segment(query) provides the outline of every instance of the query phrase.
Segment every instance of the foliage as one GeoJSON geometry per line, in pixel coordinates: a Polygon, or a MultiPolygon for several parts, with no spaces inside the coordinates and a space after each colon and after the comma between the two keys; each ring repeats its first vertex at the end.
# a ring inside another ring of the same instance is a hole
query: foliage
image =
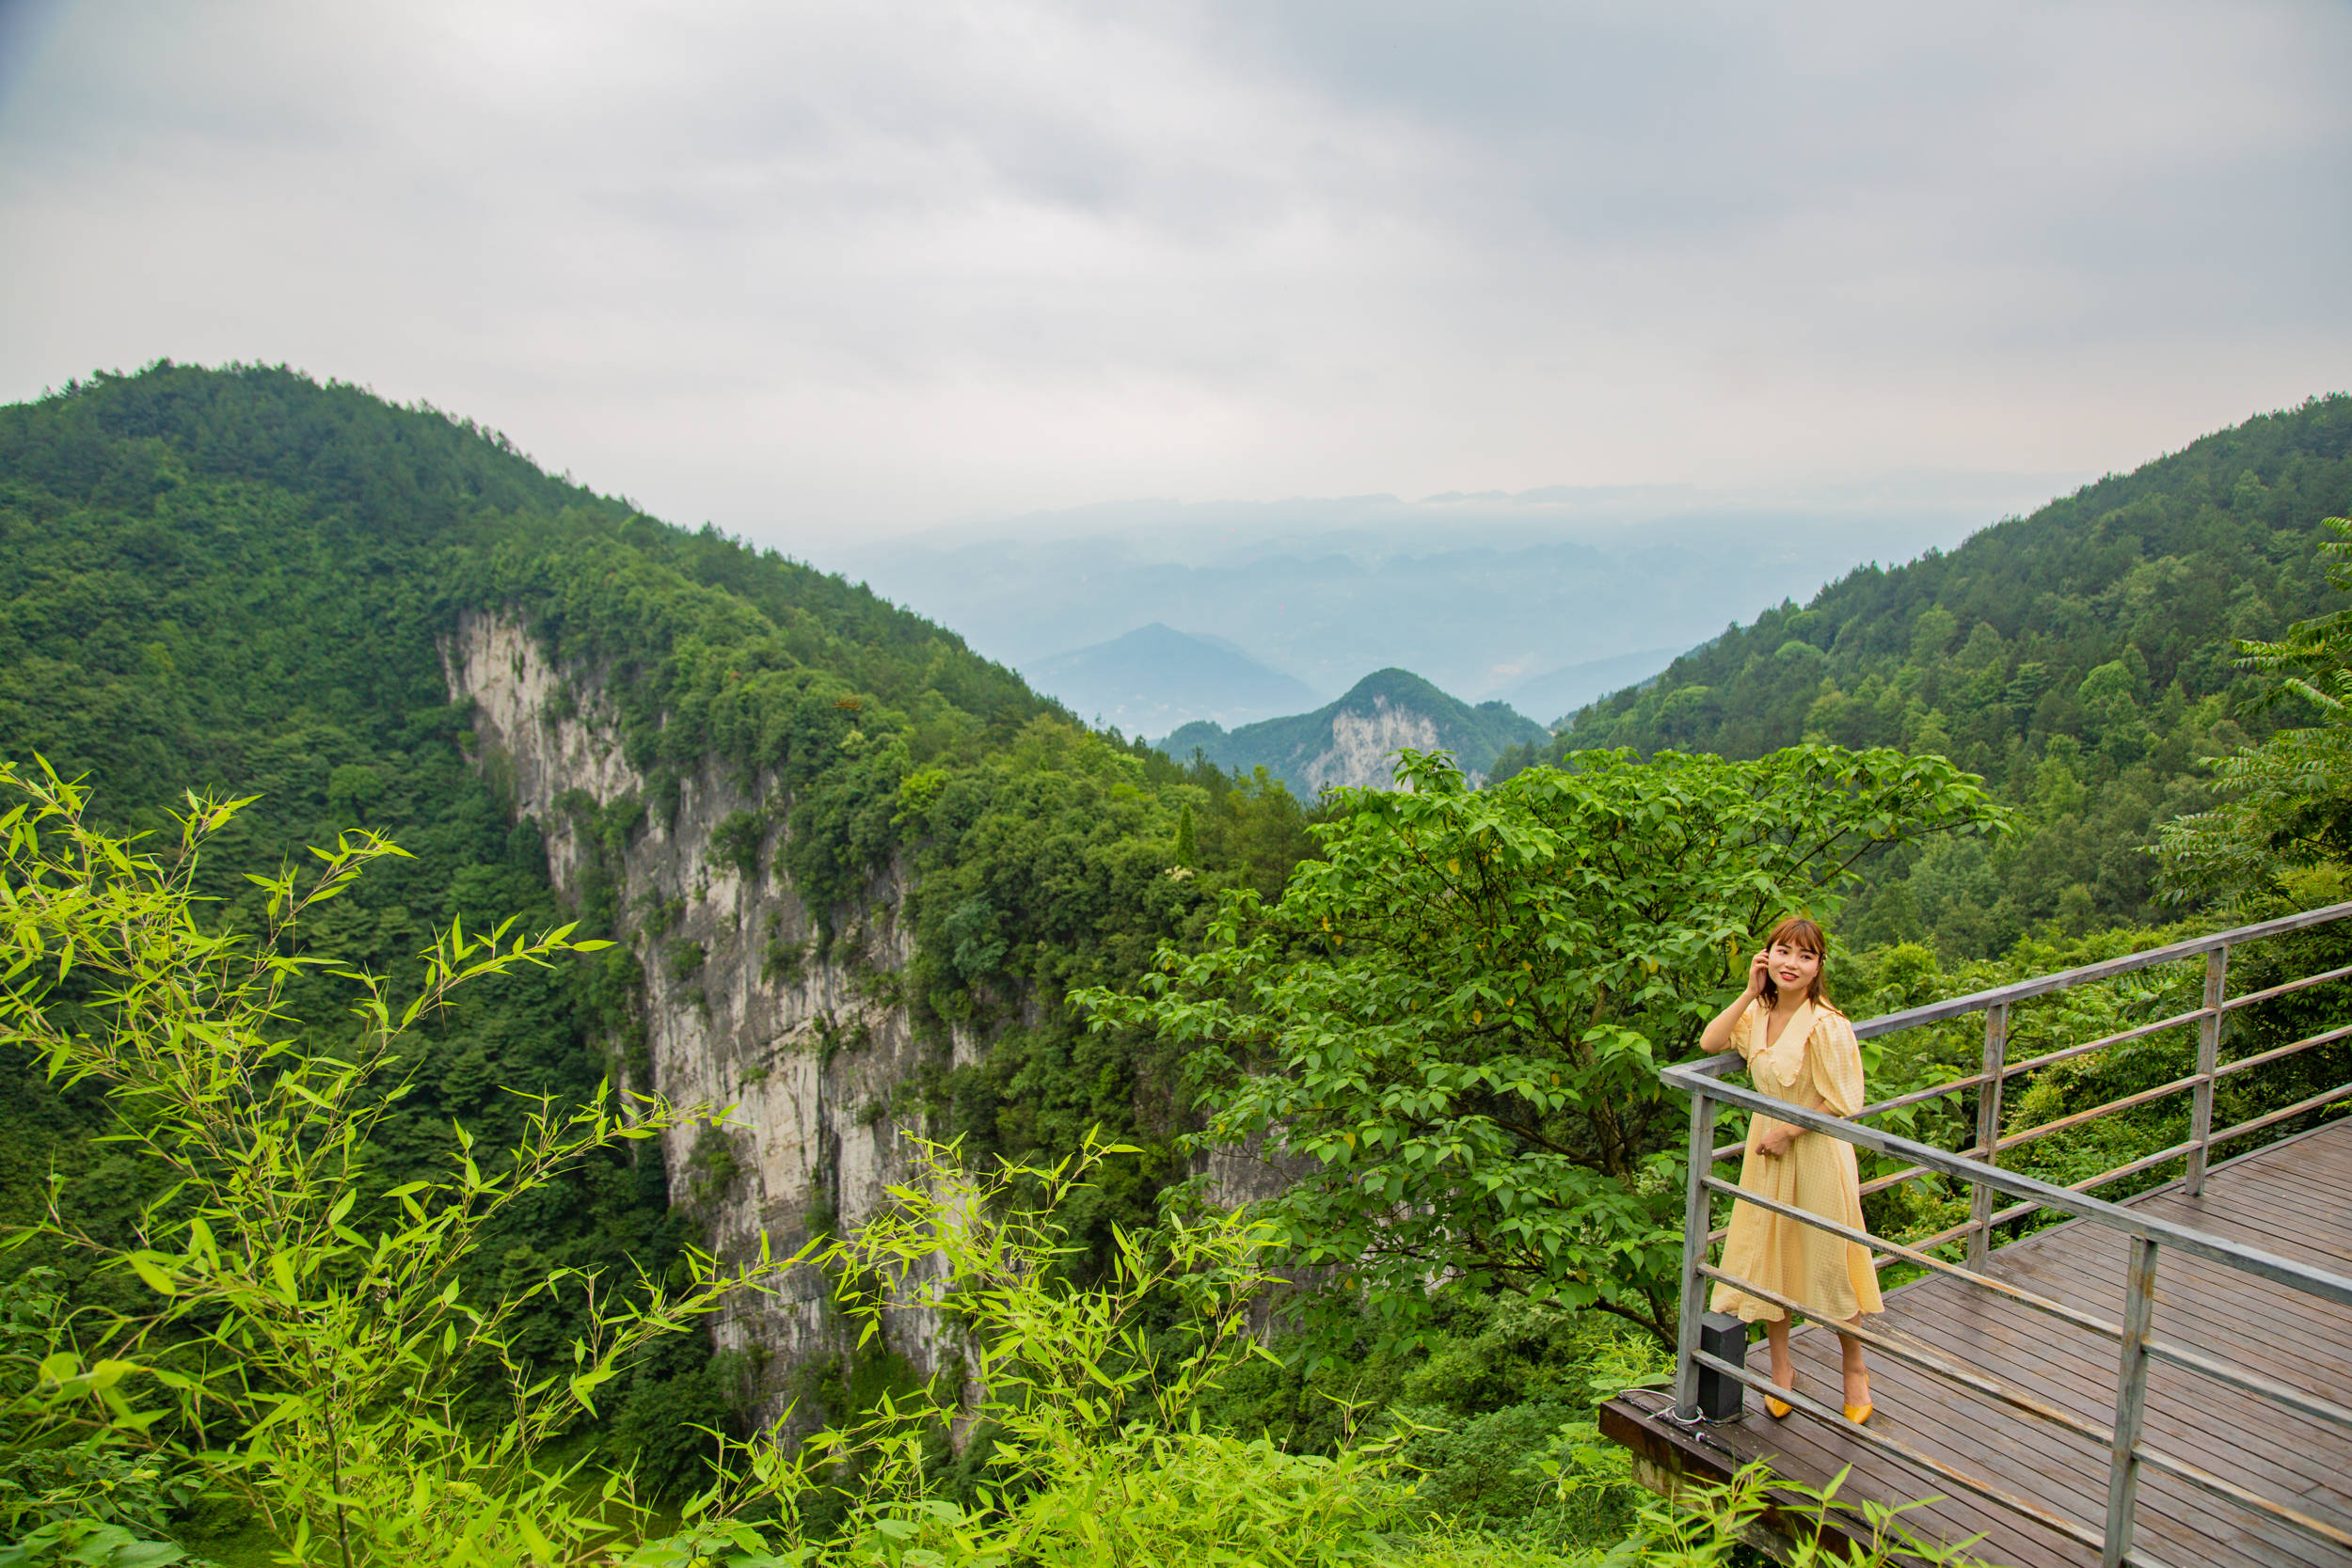
{"type": "MultiPolygon", "coordinates": [[[[56,1418],[60,1407],[89,1400],[122,1399],[118,1390],[128,1369],[119,1364],[86,1369],[56,1358],[56,1347],[71,1336],[55,1270],[35,1267],[0,1283],[0,1538],[18,1539],[45,1526],[118,1525],[151,1537],[168,1534],[171,1515],[191,1502],[195,1488],[188,1475],[141,1450],[129,1433],[108,1426],[93,1432],[56,1418]]],[[[120,1402],[119,1414],[129,1414],[128,1401],[120,1402]]]]}
{"type": "MultiPolygon", "coordinates": [[[[46,755],[66,777],[89,776],[94,818],[115,832],[173,835],[183,786],[250,801],[221,828],[199,887],[225,927],[261,927],[267,894],[237,875],[329,843],[355,822],[397,838],[409,856],[376,861],[365,879],[305,921],[307,952],[416,985],[420,952],[454,920],[483,929],[508,914],[535,930],[561,925],[537,823],[512,820],[493,769],[473,766],[469,714],[451,705],[437,646],[461,606],[453,594],[455,553],[528,521],[570,516],[580,532],[621,526],[629,510],[542,473],[501,437],[427,408],[394,408],[362,390],[257,367],[215,372],[162,363],[135,376],[104,376],[0,412],[0,760],[46,755]]],[[[436,1176],[453,1119],[497,1146],[519,1139],[531,1095],[584,1102],[628,1045],[628,989],[617,951],[604,964],[528,971],[455,997],[404,1045],[409,1091],[376,1122],[373,1155],[389,1182],[436,1176]]],[[[102,1134],[107,1118],[96,1085],[53,1085],[23,1052],[0,1045],[0,1220],[24,1222],[45,1210],[53,1168],[66,1178],[59,1200],[77,1226],[127,1243],[149,1174],[102,1134]]],[[[691,1234],[670,1209],[662,1164],[615,1148],[569,1165],[532,1202],[501,1212],[486,1246],[583,1271],[667,1270],[691,1234]]],[[[638,1403],[709,1424],[729,1418],[698,1355],[684,1344],[606,1389],[599,1408],[624,1423],[638,1403]]],[[[136,1281],[91,1273],[87,1259],[36,1243],[19,1259],[57,1268],[68,1303],[131,1304],[136,1281]]],[[[288,977],[288,1004],[318,1037],[358,1038],[335,981],[314,972],[288,977]]],[[[517,1331],[552,1349],[587,1331],[579,1296],[533,1300],[517,1331]]],[[[666,1438],[654,1459],[694,1461],[666,1438]]]]}
{"type": "Polygon", "coordinates": [[[91,1308],[41,1368],[46,1381],[87,1384],[82,1409],[58,1418],[144,1442],[162,1420],[196,1465],[254,1504],[284,1540],[290,1562],[403,1563],[426,1551],[453,1564],[571,1559],[615,1529],[621,1477],[578,1498],[577,1474],[542,1455],[634,1359],[767,1273],[769,1259],[723,1273],[696,1255],[684,1289],[557,1267],[495,1285],[485,1246],[500,1212],[541,1196],[565,1166],[695,1119],[650,1099],[620,1110],[604,1094],[577,1108],[536,1097],[517,1145],[485,1170],[468,1129],[454,1126],[443,1175],[394,1183],[379,1176],[373,1145],[408,1085],[403,1045],[461,986],[600,947],[560,927],[534,937],[448,927],[424,956],[422,983],[402,1003],[384,978],[304,951],[305,925],[396,847],[365,831],[347,834],[310,876],[251,877],[267,894],[260,930],[208,930],[196,917],[205,850],[243,804],[189,797],[176,843],[161,857],[92,828],[78,786],[0,766],[0,788],[19,799],[4,815],[6,929],[0,940],[0,1039],[35,1053],[54,1080],[102,1085],[114,1130],[107,1135],[159,1178],[122,1243],[91,1234],[55,1200],[36,1233],[145,1287],[131,1309],[91,1308]],[[297,977],[342,981],[362,1026],[355,1039],[326,1044],[301,1034],[287,999],[297,977]],[[590,1330],[555,1361],[535,1355],[517,1330],[521,1308],[554,1293],[579,1296],[590,1330]],[[468,1420],[454,1391],[481,1384],[499,1389],[500,1418],[468,1420]],[[170,1407],[135,1407],[133,1386],[161,1391],[170,1407]]]}
{"type": "Polygon", "coordinates": [[[173,1563],[200,1568],[181,1547],[167,1541],[144,1540],[121,1526],[77,1518],[45,1523],[11,1543],[0,1545],[0,1568],[169,1568],[173,1563]]]}
{"type": "Polygon", "coordinates": [[[1530,768],[1490,791],[1473,792],[1448,758],[1406,752],[1397,792],[1348,791],[1280,903],[1270,908],[1249,889],[1228,895],[1200,951],[1169,948],[1136,992],[1094,989],[1076,998],[1104,1022],[1151,1028],[1187,1048],[1209,1119],[1204,1144],[1263,1150],[1297,1179],[1262,1207],[1297,1263],[1332,1272],[1310,1310],[1331,1344],[1345,1344],[1363,1312],[1409,1337],[1439,1294],[1503,1290],[1616,1314],[1670,1341],[1680,1253],[1679,1108],[1661,1089],[1656,1069],[1687,1053],[1740,975],[1746,943],[1780,911],[1829,905],[1870,849],[1933,832],[1984,829],[1999,821],[1972,779],[1939,759],[1804,746],[1750,764],[1667,753],[1645,765],[1625,753],[1578,753],[1573,771],[1530,768]]]}
{"type": "MultiPolygon", "coordinates": [[[[561,924],[538,822],[512,819],[499,767],[449,696],[440,643],[469,610],[522,617],[565,673],[558,706],[594,689],[612,705],[645,798],[585,804],[584,831],[613,851],[663,819],[684,777],[707,766],[747,782],[758,805],[720,824],[709,857],[740,872],[786,874],[829,932],[892,865],[914,872],[915,964],[907,996],[934,1057],[905,1096],[974,1148],[1057,1159],[1094,1124],[1155,1151],[1088,1201],[1098,1252],[1110,1221],[1148,1218],[1184,1119],[1179,1074],[1141,1036],[1089,1037],[1059,1001],[1064,987],[1131,979],[1163,938],[1200,927],[1222,889],[1247,881],[1272,898],[1309,843],[1300,803],[1270,780],[1238,781],[1082,728],[951,634],[838,578],[717,534],[674,528],[539,469],[495,432],[276,369],[158,365],[0,411],[0,755],[46,754],[65,775],[98,779],[97,810],[114,829],[165,831],[185,784],[251,801],[221,832],[238,863],[270,863],[359,822],[407,848],[307,922],[310,953],[407,980],[434,928],[512,913],[537,928],[561,924]],[[1190,861],[1176,843],[1186,810],[1196,824],[1190,861]]],[[[616,1064],[644,1081],[644,975],[694,961],[651,934],[593,964],[527,974],[458,999],[410,1042],[410,1090],[377,1123],[375,1156],[401,1180],[430,1175],[452,1119],[501,1145],[521,1137],[525,1095],[584,1101],[616,1064]]],[[[691,1215],[672,1211],[663,1163],[612,1155],[569,1165],[539,1201],[501,1212],[493,1248],[585,1271],[665,1270],[684,1257],[691,1215]]],[[[80,1226],[120,1240],[141,1198],[137,1173],[92,1135],[104,1118],[94,1092],[56,1088],[15,1056],[0,1058],[0,1218],[38,1212],[53,1164],[69,1178],[61,1201],[80,1226]]],[[[599,1404],[620,1433],[678,1418],[723,1428],[739,1419],[708,1366],[680,1345],[638,1368],[599,1404]]],[[[551,1348],[587,1332],[580,1297],[542,1296],[526,1305],[518,1333],[551,1348]]],[[[575,911],[584,935],[629,939],[635,916],[593,866],[575,911]]],[[[295,975],[288,995],[314,1030],[357,1035],[328,985],[295,975]]],[[[262,892],[231,876],[200,875],[226,919],[260,926],[262,892]]],[[[754,932],[772,982],[787,984],[824,951],[754,932]]],[[[48,1253],[73,1301],[119,1288],[73,1257],[48,1253]]],[[[694,1465],[691,1449],[665,1439],[644,1453],[644,1474],[694,1465]]]]}
{"type": "Polygon", "coordinates": [[[2069,933],[2167,918],[2146,847],[2163,823],[2208,805],[2197,760],[2310,720],[2302,700],[2265,707],[2260,680],[2232,667],[2228,640],[2265,638],[2328,607],[2329,594],[2311,548],[2322,518],[2352,510],[2352,397],[2335,395],[2214,434],[2130,474],[2108,476],[2032,514],[1987,528],[1949,553],[1932,551],[1902,566],[1861,566],[1802,607],[1785,603],[1678,659],[1656,680],[1587,705],[1543,755],[1593,747],[1677,748],[1746,758],[1806,739],[1944,754],[1989,780],[1996,797],[2018,812],[2020,832],[2004,844],[1951,841],[1903,850],[1879,863],[1849,911],[1847,935],[1866,946],[1925,939],[1949,963],[1994,957],[2044,920],[2058,919],[2069,933]]]}
{"type": "MultiPolygon", "coordinates": [[[[1763,1510],[1864,1529],[1871,1541],[1850,1568],[1880,1568],[1892,1561],[1960,1562],[1959,1554],[1924,1544],[1900,1528],[1899,1512],[1787,1485],[1752,1467],[1724,1489],[1692,1487],[1678,1507],[1646,1502],[1624,1540],[1606,1551],[1528,1545],[1470,1526],[1434,1503],[1406,1455],[1422,1431],[1409,1420],[1370,1439],[1349,1429],[1327,1454],[1222,1431],[1204,1417],[1224,1381],[1272,1362],[1247,1331],[1248,1309],[1274,1281],[1264,1267],[1274,1235],[1265,1223],[1230,1214],[1172,1223],[1155,1238],[1121,1233],[1115,1282],[1093,1290],[1071,1285],[1066,1270],[1083,1254],[1057,1214],[1114,1149],[1091,1140],[1077,1158],[1051,1168],[1006,1166],[976,1180],[951,1147],[925,1146],[919,1183],[897,1190],[893,1219],[842,1248],[849,1307],[868,1327],[918,1301],[953,1307],[979,1400],[952,1386],[822,1434],[794,1454],[756,1443],[731,1448],[728,1478],[688,1507],[689,1528],[629,1554],[625,1568],[832,1568],[887,1563],[917,1568],[1136,1568],[1171,1562],[1326,1568],[1411,1563],[1426,1568],[1493,1568],[1539,1562],[1729,1568],[1763,1510]],[[961,1422],[988,1453],[978,1484],[960,1502],[925,1488],[923,1432],[961,1422]],[[806,1528],[809,1501],[828,1490],[849,1494],[836,1528],[822,1538],[806,1528]],[[1145,1332],[1156,1296],[1165,1327],[1145,1332]]],[[[1567,1464],[1534,1467],[1533,1483],[1569,1493],[1589,1482],[1567,1464]]]]}
{"type": "MultiPolygon", "coordinates": [[[[2240,665],[2274,678],[2272,702],[2301,701],[2319,721],[2279,729],[2258,745],[2241,747],[2214,762],[2220,805],[2163,826],[2164,879],[2174,898],[2220,894],[2233,901],[2275,885],[2280,871],[2297,866],[2352,864],[2352,610],[2340,608],[2297,623],[2278,641],[2239,641],[2240,665]]],[[[2330,588],[2352,593],[2352,519],[2335,517],[2326,523],[2337,537],[2321,546],[2330,588]]]]}

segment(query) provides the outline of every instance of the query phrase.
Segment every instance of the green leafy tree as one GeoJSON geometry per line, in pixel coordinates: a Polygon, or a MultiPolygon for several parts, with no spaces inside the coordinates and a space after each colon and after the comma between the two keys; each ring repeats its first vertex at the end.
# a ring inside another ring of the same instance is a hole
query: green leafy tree
{"type": "Polygon", "coordinates": [[[1938,758],[1802,746],[1748,763],[1667,752],[1645,764],[1627,752],[1577,753],[1566,769],[1529,768],[1495,789],[1475,792],[1446,757],[1407,752],[1397,772],[1406,790],[1346,792],[1279,905],[1245,889],[1229,894],[1199,951],[1167,950],[1139,989],[1078,993],[1099,1024],[1147,1027],[1189,1046],[1212,1146],[1262,1148],[1298,1175],[1263,1211],[1291,1257],[1334,1276],[1310,1309],[1340,1344],[1360,1331],[1366,1309],[1392,1335],[1411,1333],[1438,1293],[1507,1291],[1621,1315],[1662,1339],[1672,1337],[1680,1246],[1680,1103],[1661,1092],[1656,1069],[1684,1053],[1740,977],[1748,944],[1777,912],[1828,907],[1871,849],[1936,832],[1980,831],[2002,820],[1974,778],[1938,758]]]}
{"type": "Polygon", "coordinates": [[[681,1288],[560,1267],[507,1283],[485,1250],[502,1212],[546,1193],[570,1164],[697,1119],[651,1099],[618,1107],[606,1093],[576,1107],[532,1096],[520,1142],[498,1160],[479,1161],[469,1131],[453,1126],[439,1176],[393,1183],[376,1176],[374,1140],[408,1088],[406,1038],[462,986],[603,946],[560,927],[534,937],[448,927],[425,954],[421,986],[402,1003],[383,978],[303,951],[303,926],[397,847],[367,832],[348,833],[310,876],[251,877],[266,895],[259,931],[212,930],[198,919],[204,850],[245,803],[189,798],[177,842],[165,856],[91,828],[78,786],[0,765],[0,1041],[29,1051],[56,1081],[103,1085],[116,1142],[159,1178],[123,1241],[91,1232],[53,1198],[43,1220],[10,1231],[135,1281],[131,1309],[90,1307],[40,1370],[58,1421],[171,1449],[257,1508],[283,1541],[289,1562],[504,1564],[573,1562],[630,1520],[624,1476],[593,1481],[544,1454],[636,1358],[769,1271],[766,1257],[724,1272],[696,1254],[681,1288]],[[288,1014],[287,989],[301,978],[341,982],[363,1025],[356,1037],[321,1043],[288,1014]],[[576,1297],[589,1329],[551,1366],[522,1350],[516,1328],[532,1303],[548,1296],[576,1297]],[[469,1419],[458,1399],[485,1383],[501,1393],[497,1419],[469,1419]]]}
{"type": "MultiPolygon", "coordinates": [[[[2222,804],[2164,825],[2160,842],[2167,893],[2176,900],[2217,895],[2233,903],[2274,885],[2280,873],[2295,867],[2352,865],[2352,609],[2340,609],[2296,623],[2279,641],[2237,641],[2242,666],[2271,677],[2270,705],[2306,704],[2318,721],[2278,729],[2258,745],[2242,746],[2213,761],[2222,804]]],[[[2326,523],[2337,537],[2320,546],[2330,587],[2352,593],[2352,519],[2335,517],[2326,523]]]]}

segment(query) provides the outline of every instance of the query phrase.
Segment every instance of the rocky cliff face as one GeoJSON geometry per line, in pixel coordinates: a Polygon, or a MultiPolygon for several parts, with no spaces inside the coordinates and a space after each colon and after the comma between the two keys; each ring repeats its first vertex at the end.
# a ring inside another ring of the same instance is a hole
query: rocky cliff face
{"type": "MultiPolygon", "coordinates": [[[[911,933],[898,916],[909,887],[902,873],[876,879],[855,921],[818,958],[810,912],[774,866],[779,826],[741,858],[713,849],[713,830],[764,805],[768,784],[709,767],[681,783],[674,811],[639,814],[648,783],[627,760],[615,714],[593,670],[556,671],[523,624],[511,617],[469,612],[442,645],[452,700],[472,703],[480,762],[508,793],[514,811],[540,822],[557,891],[576,901],[593,878],[611,878],[618,909],[616,938],[633,947],[644,968],[645,1050],[635,1058],[644,1088],[679,1104],[733,1107],[723,1131],[671,1134],[661,1150],[675,1200],[694,1205],[715,1252],[736,1258],[754,1252],[763,1231],[787,1254],[817,1228],[853,1224],[883,1204],[885,1187],[911,1175],[902,1131],[917,1124],[893,1112],[892,1095],[925,1060],[895,983],[911,956],[911,933]]],[[[805,1270],[783,1294],[740,1300],[714,1326],[719,1347],[752,1352],[770,1416],[781,1407],[789,1371],[810,1359],[848,1350],[822,1277],[805,1270]]],[[[928,1313],[891,1323],[890,1346],[928,1377],[950,1352],[928,1313]]]]}
{"type": "Polygon", "coordinates": [[[1300,774],[1311,792],[1333,786],[1385,788],[1391,784],[1396,754],[1405,748],[1432,752],[1444,746],[1435,721],[1427,715],[1392,702],[1385,692],[1373,695],[1367,708],[1343,708],[1330,716],[1328,747],[1301,766],[1300,774]]]}

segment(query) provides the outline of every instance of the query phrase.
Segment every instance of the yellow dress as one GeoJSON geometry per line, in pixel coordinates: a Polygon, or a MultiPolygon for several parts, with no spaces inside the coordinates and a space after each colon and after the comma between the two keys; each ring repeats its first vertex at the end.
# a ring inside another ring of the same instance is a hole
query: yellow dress
{"type": "MultiPolygon", "coordinates": [[[[1870,1251],[1861,1244],[1750,1204],[1734,1201],[1722,1270],[1802,1304],[1811,1317],[1835,1323],[1883,1309],[1870,1251]]],[[[1864,1105],[1864,1080],[1857,1042],[1849,1021],[1833,1010],[1810,1004],[1801,1006],[1773,1045],[1766,1046],[1769,1009],[1758,1002],[1734,1025],[1733,1036],[1756,1091],[1812,1111],[1850,1117],[1864,1105]]],[[[1786,1153],[1776,1158],[1757,1154],[1758,1137],[1788,1123],[1753,1117],[1740,1182],[1741,1188],[1860,1230],[1865,1229],[1854,1146],[1824,1133],[1801,1132],[1786,1153]]],[[[1718,1281],[1712,1291],[1711,1308],[1748,1321],[1776,1321],[1787,1315],[1781,1307],[1718,1281]]]]}

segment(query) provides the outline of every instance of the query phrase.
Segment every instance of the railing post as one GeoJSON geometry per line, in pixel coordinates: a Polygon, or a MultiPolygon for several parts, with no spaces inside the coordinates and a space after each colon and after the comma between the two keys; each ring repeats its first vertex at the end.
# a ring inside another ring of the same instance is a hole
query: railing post
{"type": "Polygon", "coordinates": [[[2133,1241],[2122,1332],[2110,1465],[2110,1483],[2101,1568],[2121,1568],[2132,1542],[2139,1459],[2137,1451],[2144,1415],[2148,1362],[2146,1345],[2152,1325],[2157,1258],[2156,1243],[2137,1236],[2133,1241]]]}
{"type": "MultiPolygon", "coordinates": [[[[1982,1069],[1986,1079],[1979,1090],[1977,1146],[1983,1162],[1997,1166],[2003,1096],[2007,1037],[2008,1005],[2002,1002],[1987,1008],[1982,1069]]],[[[1980,1183],[1971,1186],[1971,1227],[1967,1247],[1967,1266],[1973,1270],[1983,1270],[1991,1248],[1990,1225],[1994,1194],[1990,1187],[1980,1183]]]]}
{"type": "Polygon", "coordinates": [[[1681,1274],[1675,1401],[1675,1413],[1689,1420],[1698,1415],[1697,1383],[1701,1370],[1695,1358],[1705,1309],[1704,1278],[1698,1271],[1709,1245],[1710,1208],[1706,1180],[1712,1172],[1716,1103],[1703,1088],[1692,1090],[1683,1255],[1681,1274]]]}
{"type": "Polygon", "coordinates": [[[2226,943],[2207,954],[2203,1001],[2205,1015],[2200,1022],[2196,1072],[2199,1078],[2194,1086],[2191,1137],[2195,1147],[2188,1153],[2183,1190],[2190,1196],[2201,1195],[2207,1164],[2213,1116],[2222,1005],[2225,999],[2229,948],[2226,943]]]}

